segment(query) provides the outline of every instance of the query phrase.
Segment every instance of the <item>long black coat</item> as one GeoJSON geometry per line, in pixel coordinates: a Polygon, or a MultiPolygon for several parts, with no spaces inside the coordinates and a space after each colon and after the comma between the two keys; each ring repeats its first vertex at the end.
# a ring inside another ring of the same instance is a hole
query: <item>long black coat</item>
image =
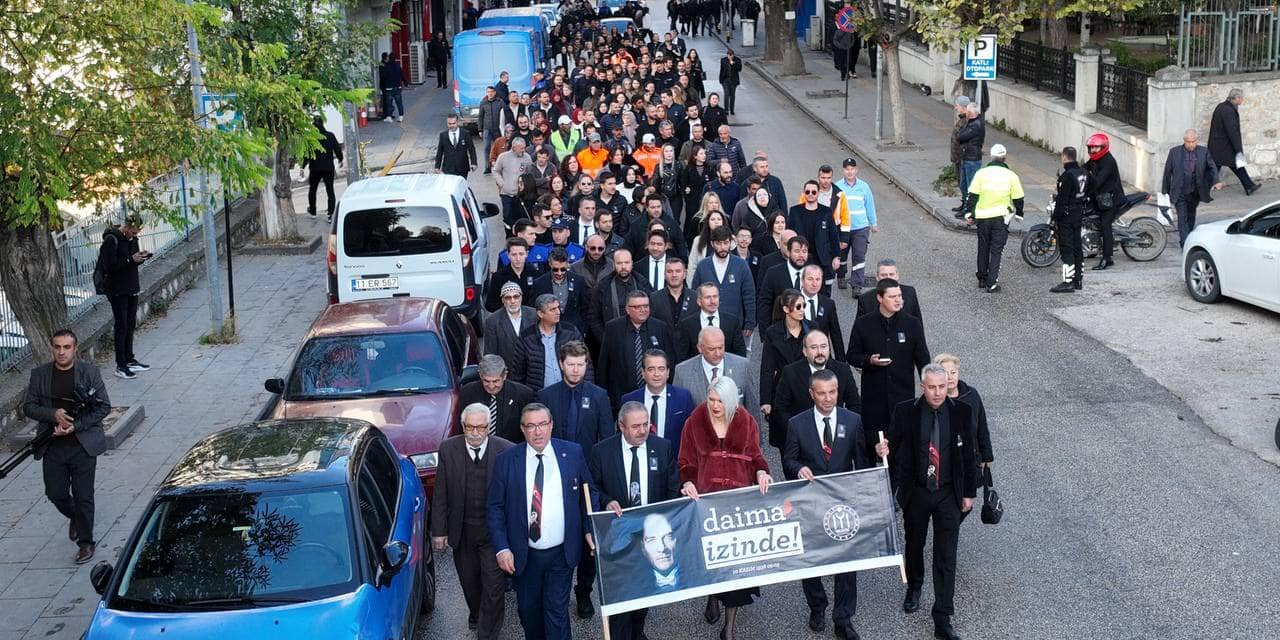
{"type": "Polygon", "coordinates": [[[1208,147],[1210,154],[1216,163],[1222,167],[1235,167],[1235,155],[1243,151],[1238,107],[1228,100],[1218,104],[1212,115],[1208,140],[1208,147]]]}
{"type": "Polygon", "coordinates": [[[850,333],[847,363],[862,370],[863,420],[869,433],[889,425],[894,404],[914,398],[916,388],[916,372],[931,362],[922,323],[915,318],[900,312],[887,319],[878,313],[867,314],[856,320],[850,333]],[[881,359],[892,358],[891,364],[883,366],[869,364],[869,357],[878,353],[881,359]]]}
{"type": "MultiPolygon", "coordinates": [[[[917,292],[911,285],[900,285],[903,301],[903,306],[901,311],[923,322],[922,312],[919,304],[917,292]]],[[[860,317],[869,313],[877,312],[879,308],[879,303],[876,296],[876,290],[872,288],[863,292],[858,298],[856,317],[860,317]]]]}
{"type": "MultiPolygon", "coordinates": [[[[635,352],[634,327],[625,315],[607,323],[600,350],[597,379],[598,384],[607,391],[612,406],[619,407],[622,395],[638,388],[636,368],[637,356],[635,352]]],[[[640,328],[642,350],[659,349],[668,354],[675,353],[671,327],[659,319],[650,318],[640,328]]]]}

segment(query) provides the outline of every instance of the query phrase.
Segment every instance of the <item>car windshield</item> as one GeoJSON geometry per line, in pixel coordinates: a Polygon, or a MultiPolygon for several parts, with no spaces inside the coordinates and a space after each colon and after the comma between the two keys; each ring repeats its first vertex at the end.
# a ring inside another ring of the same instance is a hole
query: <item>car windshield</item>
{"type": "Polygon", "coordinates": [[[354,565],[345,487],[325,487],[301,491],[264,493],[241,491],[201,492],[159,499],[147,516],[138,543],[122,564],[124,573],[110,605],[115,609],[156,611],[193,610],[205,608],[244,608],[316,600],[352,592],[357,582],[354,565]]]}
{"type": "Polygon", "coordinates": [[[353,211],[347,213],[343,219],[343,246],[346,255],[352,257],[401,256],[446,252],[453,246],[451,214],[446,209],[436,206],[409,207],[405,206],[353,211]]]}
{"type": "Polygon", "coordinates": [[[287,394],[288,400],[316,400],[340,398],[369,397],[430,392],[449,388],[452,384],[448,363],[438,335],[430,332],[342,336],[314,338],[306,343],[302,349],[289,379],[287,394]]]}

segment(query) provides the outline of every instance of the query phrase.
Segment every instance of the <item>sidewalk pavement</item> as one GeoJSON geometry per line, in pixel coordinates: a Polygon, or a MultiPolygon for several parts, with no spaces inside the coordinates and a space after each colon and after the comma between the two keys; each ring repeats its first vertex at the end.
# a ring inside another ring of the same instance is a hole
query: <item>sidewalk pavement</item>
{"type": "MultiPolygon", "coordinates": [[[[110,367],[100,362],[113,405],[145,404],[146,420],[115,449],[98,458],[95,529],[99,547],[93,562],[77,567],[73,561],[76,546],[66,539],[66,521],[44,497],[40,463],[29,460],[15,475],[0,483],[0,640],[81,638],[100,599],[89,584],[89,570],[97,561],[119,562],[117,557],[159,483],[190,446],[213,431],[254,420],[267,397],[261,383],[265,378],[279,375],[304,332],[325,305],[323,253],[300,256],[236,256],[234,264],[239,342],[231,345],[201,346],[198,338],[210,329],[206,280],[176,298],[166,311],[139,327],[135,347],[137,358],[153,367],[131,381],[109,376],[110,367]]],[[[298,221],[305,234],[322,234],[324,218],[310,219],[302,213],[298,221]]]]}
{"type": "MultiPolygon", "coordinates": [[[[743,48],[733,45],[752,73],[745,81],[763,80],[776,89],[816,122],[851,149],[858,161],[871,166],[949,228],[966,229],[964,223],[954,218],[951,208],[958,204],[957,197],[944,197],[934,190],[933,183],[950,159],[950,138],[955,116],[953,107],[939,96],[927,96],[912,85],[903,84],[909,146],[902,148],[892,146],[893,128],[888,85],[883,86],[883,141],[875,141],[875,80],[863,57],[859,65],[859,77],[849,81],[848,119],[844,119],[844,85],[829,53],[812,51],[802,45],[807,74],[800,76],[782,76],[781,64],[762,61],[764,36],[762,24],[754,47],[743,48]]],[[[1017,234],[1035,224],[1047,222],[1046,207],[1061,166],[1058,154],[1027,143],[1002,131],[987,127],[984,152],[997,142],[1007,147],[1009,167],[1019,174],[1026,194],[1024,223],[1013,223],[1011,230],[1017,234]]],[[[1240,215],[1260,206],[1269,198],[1264,190],[1262,199],[1248,198],[1232,176],[1225,189],[1214,194],[1214,201],[1200,207],[1197,221],[1201,223],[1240,215]]],[[[1154,194],[1150,205],[1135,207],[1129,215],[1155,215],[1154,194]]],[[[1176,248],[1176,231],[1169,236],[1176,248]]],[[[1085,154],[1082,140],[1077,148],[1085,154]]],[[[1137,188],[1126,183],[1127,192],[1137,188]]]]}

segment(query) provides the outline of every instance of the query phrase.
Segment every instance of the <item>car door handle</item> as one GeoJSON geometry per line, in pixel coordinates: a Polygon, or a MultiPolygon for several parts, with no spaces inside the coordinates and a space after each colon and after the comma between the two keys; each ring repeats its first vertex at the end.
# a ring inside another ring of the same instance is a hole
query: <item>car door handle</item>
{"type": "Polygon", "coordinates": [[[1267,260],[1275,260],[1275,254],[1269,253],[1264,253],[1263,252],[1262,257],[1267,260]]]}
{"type": "Polygon", "coordinates": [[[414,497],[413,510],[416,514],[421,509],[422,503],[422,497],[414,497]]]}

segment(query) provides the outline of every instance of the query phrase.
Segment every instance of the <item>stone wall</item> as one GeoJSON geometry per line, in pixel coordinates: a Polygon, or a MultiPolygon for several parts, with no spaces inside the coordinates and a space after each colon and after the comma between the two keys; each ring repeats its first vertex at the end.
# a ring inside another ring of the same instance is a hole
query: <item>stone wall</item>
{"type": "MultiPolygon", "coordinates": [[[[1207,142],[1211,116],[1215,107],[1224,100],[1231,88],[1241,88],[1245,93],[1245,103],[1240,106],[1241,130],[1249,172],[1253,178],[1272,179],[1280,177],[1280,116],[1280,73],[1268,73],[1207,77],[1196,79],[1195,112],[1200,119],[1193,125],[1200,131],[1202,141],[1207,142]]],[[[1228,181],[1236,180],[1232,176],[1228,181]]]]}

